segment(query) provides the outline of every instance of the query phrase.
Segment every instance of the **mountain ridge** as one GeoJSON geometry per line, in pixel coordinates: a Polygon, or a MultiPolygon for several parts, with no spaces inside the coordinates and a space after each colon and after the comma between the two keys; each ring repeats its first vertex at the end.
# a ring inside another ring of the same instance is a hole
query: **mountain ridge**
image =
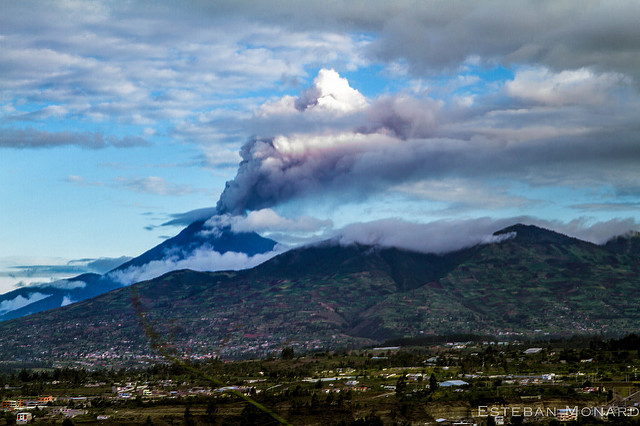
{"type": "MultiPolygon", "coordinates": [[[[97,274],[87,273],[67,279],[34,286],[26,286],[0,295],[0,306],[10,307],[17,302],[27,303],[37,293],[48,296],[21,307],[3,312],[0,309],[0,322],[59,307],[63,305],[88,299],[128,284],[120,282],[117,277],[119,272],[126,272],[134,268],[141,268],[154,261],[161,261],[169,257],[173,260],[183,260],[199,249],[214,250],[221,254],[233,251],[251,256],[272,251],[277,243],[272,240],[260,236],[254,232],[234,232],[227,226],[214,230],[206,227],[206,220],[196,220],[175,236],[166,240],[149,250],[101,275],[97,274]],[[76,287],[73,283],[79,283],[76,287]]],[[[214,264],[211,269],[216,269],[214,264]]]]}
{"type": "Polygon", "coordinates": [[[206,273],[186,270],[176,271],[69,306],[0,324],[0,356],[12,356],[25,345],[16,336],[17,330],[32,337],[33,353],[85,357],[120,353],[151,354],[148,339],[138,320],[143,318],[180,350],[193,356],[221,356],[226,357],[267,356],[287,344],[302,350],[315,350],[376,344],[392,338],[458,333],[521,333],[532,336],[542,333],[569,335],[577,333],[612,334],[630,332],[640,327],[640,315],[637,311],[640,264],[638,257],[610,251],[603,247],[528,227],[536,244],[525,239],[510,238],[497,243],[479,245],[444,255],[431,255],[391,248],[357,245],[320,245],[293,249],[249,270],[206,273]]]}

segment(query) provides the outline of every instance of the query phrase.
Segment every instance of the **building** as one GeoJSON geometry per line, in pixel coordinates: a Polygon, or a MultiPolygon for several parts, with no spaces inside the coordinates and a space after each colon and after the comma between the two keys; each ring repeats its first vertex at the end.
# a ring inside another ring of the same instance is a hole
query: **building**
{"type": "Polygon", "coordinates": [[[16,422],[18,424],[25,424],[29,423],[32,419],[33,418],[31,413],[27,412],[19,412],[21,413],[17,413],[16,422]]]}
{"type": "Polygon", "coordinates": [[[577,420],[578,416],[578,411],[577,409],[571,410],[573,409],[559,409],[557,412],[557,419],[560,421],[573,421],[577,420]]]}
{"type": "Polygon", "coordinates": [[[439,386],[444,387],[460,386],[464,386],[468,385],[468,383],[462,380],[450,380],[446,381],[439,383],[439,386]]]}
{"type": "Polygon", "coordinates": [[[24,406],[24,401],[22,400],[5,400],[1,402],[1,406],[3,409],[16,410],[16,409],[24,406]]]}

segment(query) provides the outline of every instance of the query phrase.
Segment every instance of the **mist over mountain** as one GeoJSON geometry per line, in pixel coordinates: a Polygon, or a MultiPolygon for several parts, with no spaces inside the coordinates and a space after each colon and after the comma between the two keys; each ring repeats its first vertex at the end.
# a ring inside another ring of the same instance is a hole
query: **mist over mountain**
{"type": "Polygon", "coordinates": [[[154,279],[112,291],[82,302],[0,324],[0,355],[6,357],[18,355],[44,360],[54,357],[91,359],[99,354],[151,354],[149,340],[140,323],[141,317],[181,352],[196,356],[246,357],[274,354],[287,344],[301,350],[346,348],[379,343],[393,338],[454,333],[515,334],[529,336],[588,334],[616,335],[636,331],[640,325],[639,303],[640,263],[638,254],[613,250],[608,245],[597,245],[533,226],[519,224],[497,231],[496,236],[507,234],[511,237],[443,254],[430,254],[379,246],[339,243],[335,240],[290,250],[248,270],[216,272],[175,271],[154,279]],[[28,348],[20,336],[31,335],[28,348]]]}
{"type": "Polygon", "coordinates": [[[121,285],[99,274],[87,273],[65,280],[60,280],[40,285],[23,287],[4,294],[0,296],[0,321],[16,318],[51,309],[94,297],[98,295],[120,287],[121,285]]]}
{"type": "Polygon", "coordinates": [[[254,266],[275,255],[276,242],[260,236],[254,232],[237,232],[232,230],[230,226],[207,226],[208,221],[203,218],[192,223],[177,235],[167,240],[106,274],[111,279],[122,284],[128,285],[136,282],[153,278],[170,271],[179,269],[210,270],[243,269],[254,266]]]}
{"type": "Polygon", "coordinates": [[[22,287],[0,296],[0,321],[16,318],[78,302],[141,280],[154,278],[172,270],[188,268],[196,270],[209,270],[242,269],[256,265],[275,255],[276,242],[260,236],[253,232],[233,232],[229,227],[213,228],[205,226],[205,219],[195,221],[174,237],[166,240],[153,248],[104,274],[83,274],[69,279],[22,287]]]}

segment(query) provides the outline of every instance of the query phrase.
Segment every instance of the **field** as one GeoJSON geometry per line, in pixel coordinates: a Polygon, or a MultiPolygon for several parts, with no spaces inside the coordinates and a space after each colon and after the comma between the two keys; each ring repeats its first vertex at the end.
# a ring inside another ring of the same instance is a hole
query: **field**
{"type": "MultiPolygon", "coordinates": [[[[640,337],[632,335],[623,339],[606,341],[598,338],[577,338],[568,340],[527,342],[490,340],[470,337],[465,340],[367,349],[358,351],[297,354],[287,347],[279,357],[250,361],[167,362],[144,369],[97,370],[93,371],[72,368],[8,371],[2,377],[3,388],[0,392],[3,401],[23,400],[25,404],[42,396],[53,396],[55,400],[28,410],[35,415],[36,424],[60,424],[64,421],[76,424],[208,424],[229,425],[290,423],[303,425],[418,424],[450,424],[463,422],[481,424],[533,422],[546,423],[558,421],[558,410],[568,408],[582,410],[578,422],[637,422],[640,417],[637,406],[640,398],[639,358],[640,337]],[[66,407],[73,416],[60,413],[60,407],[66,407]]],[[[4,411],[1,424],[10,424],[18,411],[4,411]]]]}

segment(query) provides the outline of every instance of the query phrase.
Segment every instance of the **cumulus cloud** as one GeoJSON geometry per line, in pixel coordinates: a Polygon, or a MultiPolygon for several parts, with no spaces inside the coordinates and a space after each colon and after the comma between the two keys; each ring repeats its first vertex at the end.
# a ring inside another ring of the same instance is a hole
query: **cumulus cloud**
{"type": "Polygon", "coordinates": [[[249,256],[244,253],[232,252],[226,252],[222,254],[207,247],[200,247],[192,252],[188,257],[181,259],[176,256],[169,256],[162,260],[153,261],[141,266],[133,266],[123,270],[118,270],[107,274],[110,278],[124,285],[128,285],[157,277],[171,271],[185,269],[201,271],[238,270],[250,268],[264,262],[277,254],[277,251],[249,256]]]}
{"type": "Polygon", "coordinates": [[[356,89],[351,88],[347,80],[343,78],[333,69],[321,69],[314,81],[312,86],[302,92],[299,97],[286,96],[274,102],[268,102],[260,107],[258,114],[262,116],[289,114],[297,112],[310,112],[316,114],[332,114],[336,115],[352,113],[361,110],[367,106],[367,99],[356,89]]]}
{"type": "Polygon", "coordinates": [[[38,292],[28,293],[27,297],[19,295],[12,299],[8,300],[2,300],[0,303],[0,314],[4,314],[21,308],[28,305],[44,299],[51,296],[50,294],[45,294],[38,292]]]}
{"type": "Polygon", "coordinates": [[[342,113],[347,113],[364,108],[367,104],[365,97],[356,90],[350,87],[347,80],[340,77],[338,73],[333,70],[321,69],[310,88],[302,92],[301,96],[294,102],[296,109],[300,111],[314,110],[342,113]]]}

